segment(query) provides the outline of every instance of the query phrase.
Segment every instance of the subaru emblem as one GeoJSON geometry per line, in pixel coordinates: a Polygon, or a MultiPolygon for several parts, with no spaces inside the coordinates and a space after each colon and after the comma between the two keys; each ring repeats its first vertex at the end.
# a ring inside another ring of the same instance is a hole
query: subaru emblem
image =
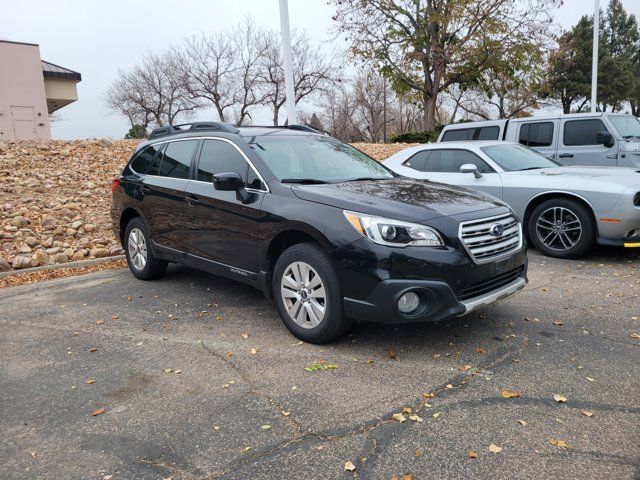
{"type": "Polygon", "coordinates": [[[491,225],[489,232],[492,236],[498,237],[502,236],[504,232],[504,228],[502,224],[498,223],[491,225]]]}

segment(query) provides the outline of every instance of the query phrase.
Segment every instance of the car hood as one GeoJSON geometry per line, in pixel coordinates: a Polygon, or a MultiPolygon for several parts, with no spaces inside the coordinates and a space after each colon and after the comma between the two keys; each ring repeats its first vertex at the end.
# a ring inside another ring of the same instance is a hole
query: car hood
{"type": "Polygon", "coordinates": [[[353,211],[408,221],[421,222],[444,216],[452,216],[501,207],[507,208],[504,203],[490,195],[440,183],[402,178],[394,178],[389,180],[363,181],[316,185],[294,185],[291,190],[299,198],[313,202],[353,211]]]}
{"type": "MultiPolygon", "coordinates": [[[[545,183],[553,181],[561,182],[586,180],[591,183],[609,183],[616,186],[615,190],[625,187],[640,185],[640,170],[626,167],[608,167],[604,166],[600,167],[562,166],[533,170],[508,172],[508,175],[544,178],[545,183]]],[[[581,184],[567,184],[567,187],[575,187],[581,184]]]]}

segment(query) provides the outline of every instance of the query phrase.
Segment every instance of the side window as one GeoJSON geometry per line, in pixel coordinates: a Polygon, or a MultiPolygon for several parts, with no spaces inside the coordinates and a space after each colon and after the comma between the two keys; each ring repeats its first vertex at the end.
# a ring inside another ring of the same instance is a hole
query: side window
{"type": "Polygon", "coordinates": [[[597,138],[597,132],[606,132],[608,131],[603,122],[599,119],[589,119],[587,120],[577,120],[567,121],[564,126],[564,137],[563,144],[569,146],[594,145],[598,145],[597,138]]]}
{"type": "Polygon", "coordinates": [[[432,150],[428,160],[424,171],[431,172],[436,172],[459,173],[461,165],[472,163],[476,165],[480,173],[492,173],[493,169],[475,154],[466,150],[449,149],[449,150],[441,149],[443,150],[432,150]]]}
{"type": "Polygon", "coordinates": [[[418,171],[424,171],[425,166],[427,159],[429,156],[429,150],[424,150],[416,153],[403,163],[404,166],[411,168],[418,171]]]}
{"type": "Polygon", "coordinates": [[[469,140],[470,129],[466,128],[467,129],[452,129],[445,132],[442,138],[442,141],[464,141],[469,140]]]}
{"type": "Polygon", "coordinates": [[[492,126],[490,127],[483,127],[476,129],[476,132],[474,136],[474,140],[498,140],[500,128],[497,126],[492,126]]]}
{"type": "Polygon", "coordinates": [[[197,180],[207,182],[211,182],[214,174],[230,172],[236,172],[240,174],[245,181],[248,188],[262,189],[262,183],[257,176],[244,157],[235,146],[225,141],[219,140],[205,140],[200,155],[197,174],[197,180]]]}
{"type": "Polygon", "coordinates": [[[554,126],[553,122],[538,122],[532,123],[530,122],[521,124],[519,139],[520,144],[530,147],[544,147],[552,145],[553,139],[554,126]]]}
{"type": "Polygon", "coordinates": [[[188,179],[191,161],[200,140],[187,140],[185,141],[177,141],[168,143],[161,156],[161,160],[158,174],[159,176],[183,179],[188,179]]]}
{"type": "Polygon", "coordinates": [[[137,173],[142,174],[157,174],[157,164],[158,163],[154,164],[154,159],[158,153],[158,149],[156,146],[152,145],[143,149],[134,159],[129,166],[137,173]]]}

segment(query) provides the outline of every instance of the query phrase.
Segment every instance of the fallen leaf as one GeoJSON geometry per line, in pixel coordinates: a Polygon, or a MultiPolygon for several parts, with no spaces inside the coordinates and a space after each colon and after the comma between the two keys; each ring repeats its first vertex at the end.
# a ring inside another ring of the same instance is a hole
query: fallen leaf
{"type": "Polygon", "coordinates": [[[162,371],[165,373],[169,373],[173,372],[173,369],[171,368],[167,368],[162,371]]]}
{"type": "Polygon", "coordinates": [[[640,339],[640,334],[638,333],[630,333],[630,338],[639,339],[640,339]]]}
{"type": "Polygon", "coordinates": [[[413,480],[413,478],[412,474],[408,473],[406,473],[402,475],[402,480],[413,480]]]}
{"type": "Polygon", "coordinates": [[[249,337],[250,336],[246,333],[242,333],[241,336],[244,339],[248,339],[249,337]]]}
{"type": "Polygon", "coordinates": [[[180,369],[176,369],[174,372],[174,374],[181,374],[182,372],[182,370],[180,369]]]}
{"type": "Polygon", "coordinates": [[[408,407],[404,407],[402,411],[402,413],[409,414],[413,413],[413,412],[412,408],[408,407]]]}
{"type": "Polygon", "coordinates": [[[549,288],[545,287],[546,288],[541,288],[541,291],[544,292],[548,292],[549,290],[549,288]]]}
{"type": "Polygon", "coordinates": [[[92,352],[96,352],[98,349],[95,347],[93,347],[88,351],[92,352]]]}
{"type": "Polygon", "coordinates": [[[267,424],[263,425],[261,427],[262,430],[266,430],[271,429],[271,425],[267,424]]]}
{"type": "Polygon", "coordinates": [[[119,319],[119,315],[112,315],[112,320],[116,320],[119,319]]]}
{"type": "Polygon", "coordinates": [[[346,461],[344,465],[344,470],[347,471],[354,471],[356,470],[356,466],[350,461],[346,461]]]}
{"type": "Polygon", "coordinates": [[[374,362],[374,360],[372,359],[368,359],[366,363],[369,364],[373,364],[374,362]]]}
{"type": "Polygon", "coordinates": [[[518,423],[523,426],[526,426],[527,424],[527,422],[523,420],[518,420],[518,423]]]}
{"type": "Polygon", "coordinates": [[[392,415],[392,419],[393,419],[402,423],[406,421],[406,417],[401,413],[397,413],[392,415]]]}
{"type": "Polygon", "coordinates": [[[139,342],[137,342],[136,345],[138,346],[142,346],[143,344],[143,342],[141,341],[139,342]]]}
{"type": "Polygon", "coordinates": [[[486,353],[486,350],[482,348],[476,348],[476,352],[482,354],[486,353]]]}
{"type": "Polygon", "coordinates": [[[233,352],[230,351],[226,353],[227,357],[231,357],[233,356],[233,352]]]}
{"type": "Polygon", "coordinates": [[[562,321],[557,320],[553,321],[553,323],[555,326],[560,326],[564,325],[562,321]]]}
{"type": "Polygon", "coordinates": [[[323,370],[330,370],[338,368],[338,366],[333,364],[328,364],[321,361],[317,361],[312,364],[311,365],[304,368],[305,371],[312,372],[323,370]]]}
{"type": "Polygon", "coordinates": [[[634,320],[639,320],[640,318],[640,317],[636,316],[632,316],[631,319],[634,320]]]}
{"type": "Polygon", "coordinates": [[[568,446],[565,441],[551,438],[549,439],[549,443],[561,449],[566,449],[569,447],[568,446]]]}
{"type": "Polygon", "coordinates": [[[436,412],[438,413],[435,413],[431,416],[434,418],[438,418],[441,414],[441,412],[436,412]]]}
{"type": "Polygon", "coordinates": [[[422,457],[424,455],[424,451],[419,449],[418,448],[415,452],[416,456],[418,457],[422,457]]]}
{"type": "Polygon", "coordinates": [[[517,391],[507,390],[506,389],[501,391],[501,396],[506,399],[512,398],[516,398],[521,397],[521,392],[517,391]]]}
{"type": "Polygon", "coordinates": [[[596,380],[590,377],[585,377],[588,381],[593,382],[596,380]]]}
{"type": "Polygon", "coordinates": [[[99,325],[104,324],[104,320],[100,319],[95,321],[96,325],[99,325]]]}
{"type": "Polygon", "coordinates": [[[87,379],[86,382],[88,384],[92,384],[96,381],[95,380],[90,378],[91,379],[87,379]]]}
{"type": "Polygon", "coordinates": [[[101,415],[105,413],[105,409],[104,408],[100,408],[98,409],[97,409],[92,412],[92,416],[96,416],[101,415]]]}
{"type": "Polygon", "coordinates": [[[447,389],[452,389],[455,387],[451,384],[448,384],[444,387],[447,389]]]}
{"type": "Polygon", "coordinates": [[[567,398],[559,394],[554,394],[553,396],[554,400],[560,403],[565,403],[567,400],[567,398]]]}
{"type": "Polygon", "coordinates": [[[493,453],[498,453],[502,452],[502,447],[496,445],[492,443],[492,444],[489,445],[489,451],[493,453]]]}
{"type": "Polygon", "coordinates": [[[257,350],[256,348],[252,348],[250,351],[251,354],[253,355],[257,354],[257,350]]]}
{"type": "Polygon", "coordinates": [[[478,456],[477,452],[473,450],[472,450],[468,452],[468,456],[469,458],[476,459],[478,456]]]}
{"type": "Polygon", "coordinates": [[[393,349],[390,349],[387,354],[387,356],[389,359],[398,360],[398,356],[397,352],[393,349]]]}
{"type": "Polygon", "coordinates": [[[584,416],[588,417],[592,417],[594,414],[593,412],[586,410],[582,410],[581,412],[584,416]]]}
{"type": "Polygon", "coordinates": [[[436,395],[432,393],[423,393],[422,395],[425,399],[432,398],[436,395]]]}
{"type": "Polygon", "coordinates": [[[240,453],[241,455],[249,453],[252,449],[251,445],[241,450],[240,453]]]}
{"type": "Polygon", "coordinates": [[[411,416],[410,414],[408,418],[413,421],[415,421],[419,423],[422,423],[423,421],[423,419],[419,416],[416,414],[412,414],[411,416]]]}

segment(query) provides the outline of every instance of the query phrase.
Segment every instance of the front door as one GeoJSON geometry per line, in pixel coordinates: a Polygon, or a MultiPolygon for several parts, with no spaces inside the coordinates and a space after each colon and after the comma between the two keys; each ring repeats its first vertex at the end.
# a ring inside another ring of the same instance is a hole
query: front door
{"type": "Polygon", "coordinates": [[[420,165],[423,173],[420,177],[434,181],[482,191],[490,194],[498,198],[502,198],[502,182],[499,174],[493,170],[490,166],[474,153],[468,150],[460,149],[429,149],[424,165],[420,165]],[[474,164],[481,175],[478,179],[471,173],[460,173],[460,167],[466,164],[474,164]]]}
{"type": "Polygon", "coordinates": [[[258,230],[261,213],[260,209],[266,188],[245,156],[233,142],[225,139],[205,139],[201,147],[193,181],[186,188],[186,209],[188,244],[188,252],[234,274],[254,279],[257,271],[257,258],[258,230]],[[215,190],[212,181],[213,174],[235,172],[241,175],[250,194],[244,202],[236,192],[215,190]]]}
{"type": "Polygon", "coordinates": [[[609,147],[597,143],[597,134],[600,132],[606,132],[611,133],[600,118],[591,118],[589,119],[563,119],[561,123],[557,154],[557,160],[566,165],[597,166],[617,166],[617,144],[609,147]]]}

